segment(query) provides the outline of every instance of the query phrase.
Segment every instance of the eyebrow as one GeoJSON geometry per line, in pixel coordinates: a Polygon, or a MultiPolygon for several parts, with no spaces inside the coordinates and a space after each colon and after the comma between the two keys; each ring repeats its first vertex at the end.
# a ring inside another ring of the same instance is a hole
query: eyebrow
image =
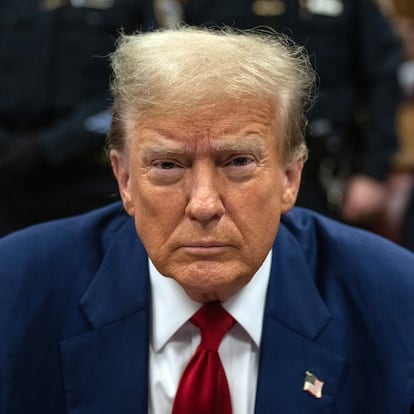
{"type": "Polygon", "coordinates": [[[152,144],[144,146],[141,151],[141,154],[144,159],[160,156],[161,157],[166,157],[174,155],[188,152],[186,149],[187,146],[176,143],[173,145],[153,143],[152,144]]]}
{"type": "Polygon", "coordinates": [[[252,135],[243,136],[243,138],[238,138],[237,141],[231,142],[219,142],[213,146],[216,152],[237,152],[250,151],[259,149],[260,151],[264,151],[266,148],[264,141],[259,136],[255,134],[250,134],[252,135]]]}
{"type": "MultiPolygon", "coordinates": [[[[190,154],[194,152],[192,148],[186,143],[177,142],[171,137],[167,135],[167,138],[163,137],[156,139],[161,142],[152,142],[144,146],[141,150],[141,154],[144,159],[155,157],[166,157],[181,154],[190,154]]],[[[233,141],[215,141],[211,148],[212,148],[212,152],[219,153],[232,153],[230,152],[238,153],[256,151],[264,152],[266,149],[266,145],[259,135],[246,133],[248,134],[246,136],[238,137],[233,141]]]]}

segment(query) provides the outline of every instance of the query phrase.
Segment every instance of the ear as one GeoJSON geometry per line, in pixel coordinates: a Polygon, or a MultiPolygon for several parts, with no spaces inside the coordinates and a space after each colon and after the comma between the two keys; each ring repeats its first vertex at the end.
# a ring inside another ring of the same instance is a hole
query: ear
{"type": "Polygon", "coordinates": [[[283,184],[281,202],[281,209],[282,213],[285,213],[291,209],[294,205],[296,201],[300,186],[302,173],[304,162],[302,158],[290,162],[291,163],[286,166],[283,172],[284,175],[283,180],[283,184]]]}
{"type": "Polygon", "coordinates": [[[127,213],[132,216],[134,211],[130,189],[130,178],[127,158],[125,154],[123,154],[116,150],[112,149],[110,152],[110,158],[113,172],[117,181],[120,194],[124,207],[127,213]]]}

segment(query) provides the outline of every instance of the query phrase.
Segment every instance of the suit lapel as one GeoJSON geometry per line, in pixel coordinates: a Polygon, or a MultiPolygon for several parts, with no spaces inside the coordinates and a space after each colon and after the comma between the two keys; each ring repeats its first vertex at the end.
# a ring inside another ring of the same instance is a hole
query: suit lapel
{"type": "Polygon", "coordinates": [[[94,330],[77,337],[63,340],[60,345],[68,413],[72,414],[101,414],[110,413],[125,414],[147,412],[149,317],[149,291],[147,261],[147,256],[136,235],[132,221],[128,221],[115,237],[95,277],[81,301],[81,309],[94,330]]]}
{"type": "Polygon", "coordinates": [[[281,225],[274,248],[272,270],[268,291],[264,318],[256,402],[256,414],[263,414],[271,412],[278,412],[286,414],[309,413],[332,413],[335,395],[345,366],[343,358],[318,345],[318,337],[330,321],[330,313],[317,291],[311,270],[305,259],[303,251],[295,239],[285,228],[281,225]],[[324,382],[322,389],[322,398],[317,398],[303,390],[306,370],[324,382]]]}

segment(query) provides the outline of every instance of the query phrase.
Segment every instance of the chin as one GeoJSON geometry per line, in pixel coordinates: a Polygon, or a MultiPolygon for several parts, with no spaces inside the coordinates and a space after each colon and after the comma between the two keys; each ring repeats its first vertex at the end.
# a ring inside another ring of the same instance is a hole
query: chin
{"type": "Polygon", "coordinates": [[[197,272],[190,273],[189,277],[183,277],[183,273],[179,277],[175,279],[182,287],[190,298],[198,302],[225,301],[250,281],[251,277],[243,275],[234,276],[234,272],[227,275],[222,272],[209,272],[207,268],[205,271],[199,273],[197,272]]]}

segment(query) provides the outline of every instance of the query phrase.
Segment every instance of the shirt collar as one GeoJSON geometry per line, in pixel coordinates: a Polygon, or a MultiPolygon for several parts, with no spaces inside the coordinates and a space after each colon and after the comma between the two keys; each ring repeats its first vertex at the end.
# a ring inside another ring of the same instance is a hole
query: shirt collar
{"type": "MultiPolygon", "coordinates": [[[[200,303],[192,301],[176,281],[160,274],[149,259],[149,269],[152,297],[152,322],[151,339],[153,348],[157,353],[170,339],[191,317],[201,306],[200,303]]],[[[223,307],[230,313],[249,335],[259,348],[262,331],[262,324],[267,287],[271,268],[271,253],[270,251],[263,263],[250,282],[224,303],[223,307]]]]}

